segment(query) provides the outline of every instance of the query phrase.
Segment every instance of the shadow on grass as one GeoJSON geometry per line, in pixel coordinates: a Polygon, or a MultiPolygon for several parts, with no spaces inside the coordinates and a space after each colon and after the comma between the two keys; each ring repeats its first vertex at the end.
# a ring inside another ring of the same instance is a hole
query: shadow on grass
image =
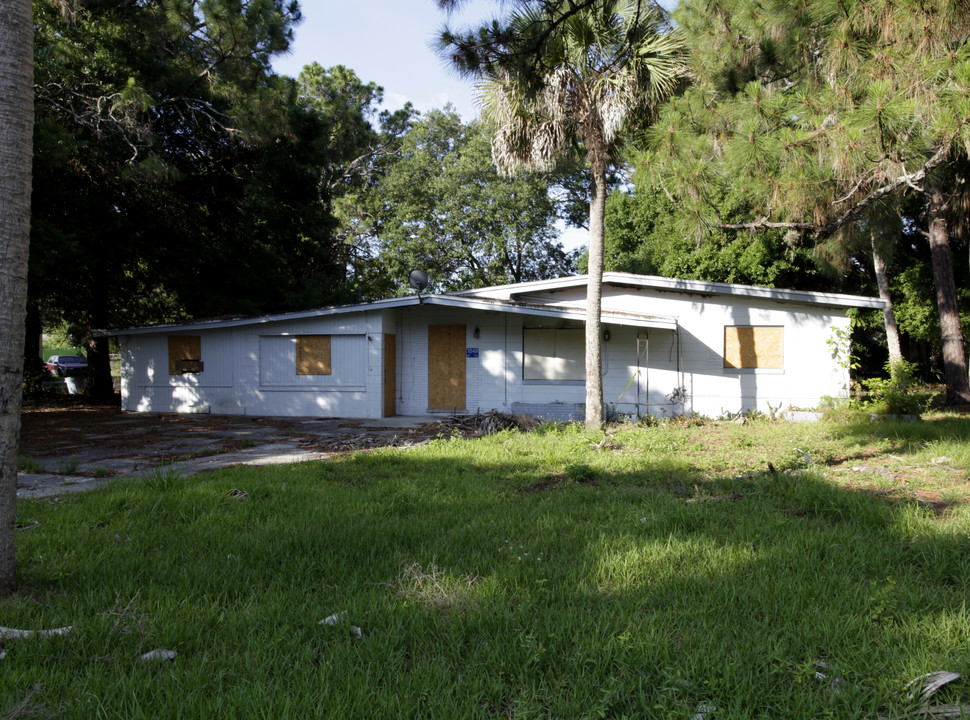
{"type": "Polygon", "coordinates": [[[877,441],[892,437],[905,448],[910,449],[924,443],[946,439],[970,442],[970,416],[952,413],[936,413],[928,415],[917,421],[894,420],[880,421],[872,421],[864,420],[842,424],[832,424],[838,434],[848,437],[852,437],[860,441],[877,441]]]}
{"type": "MultiPolygon", "coordinates": [[[[42,523],[21,542],[22,595],[0,604],[8,624],[78,625],[46,655],[14,654],[20,671],[0,680],[0,689],[14,693],[30,674],[42,679],[44,703],[85,711],[96,696],[104,708],[127,708],[131,717],[181,710],[191,715],[244,712],[263,701],[279,717],[317,715],[337,717],[691,717],[704,702],[718,707],[716,717],[865,717],[902,712],[909,704],[896,690],[908,679],[936,669],[961,669],[970,659],[970,626],[964,602],[970,586],[970,544],[966,524],[943,526],[915,505],[888,505],[867,494],[833,487],[814,472],[706,478],[689,466],[643,460],[620,472],[588,460],[563,466],[533,458],[529,447],[482,442],[441,443],[429,454],[376,451],[331,463],[231,471],[155,485],[121,485],[55,506],[26,503],[25,517],[42,523]],[[130,658],[148,641],[177,649],[181,658],[166,671],[132,682],[130,658]],[[107,609],[130,600],[145,632],[122,634],[107,609]],[[83,659],[101,654],[119,658],[92,675],[83,659]],[[318,620],[345,611],[346,621],[329,627],[318,620]]],[[[948,690],[955,699],[970,694],[962,681],[948,690]]]]}

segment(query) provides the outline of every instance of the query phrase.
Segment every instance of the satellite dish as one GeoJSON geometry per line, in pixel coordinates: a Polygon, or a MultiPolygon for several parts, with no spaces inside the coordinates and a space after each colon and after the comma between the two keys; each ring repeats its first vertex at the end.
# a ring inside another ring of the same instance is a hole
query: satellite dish
{"type": "Polygon", "coordinates": [[[427,273],[422,270],[415,269],[410,272],[409,277],[409,284],[412,289],[416,290],[419,294],[429,286],[429,279],[427,273]]]}

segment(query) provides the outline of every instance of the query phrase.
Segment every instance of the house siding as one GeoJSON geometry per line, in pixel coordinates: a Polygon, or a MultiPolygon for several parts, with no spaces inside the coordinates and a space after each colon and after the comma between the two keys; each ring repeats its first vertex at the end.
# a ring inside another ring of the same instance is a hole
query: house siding
{"type": "MultiPolygon", "coordinates": [[[[465,325],[465,407],[457,412],[521,410],[539,415],[581,409],[585,399],[584,382],[523,380],[523,328],[583,327],[578,321],[488,309],[455,308],[426,303],[379,309],[366,305],[319,317],[283,318],[213,329],[179,328],[121,336],[123,408],[130,411],[379,418],[383,415],[384,335],[396,335],[394,407],[400,415],[428,415],[428,328],[432,325],[465,325]],[[296,335],[331,335],[331,375],[296,375],[295,366],[296,335]],[[200,335],[203,372],[189,375],[168,375],[168,335],[200,335]]],[[[611,339],[603,345],[604,401],[622,415],[697,413],[714,417],[726,412],[815,406],[823,396],[843,393],[848,384],[848,373],[833,360],[829,343],[836,328],[849,327],[844,308],[763,298],[612,286],[604,287],[603,309],[617,318],[623,313],[677,318],[676,330],[605,323],[611,339]],[[768,326],[784,328],[784,367],[770,370],[724,369],[724,326],[768,326]],[[646,355],[638,358],[638,337],[646,355]]],[[[541,305],[584,307],[585,287],[530,294],[524,301],[541,305]]]]}
{"type": "Polygon", "coordinates": [[[355,418],[373,417],[378,412],[383,383],[381,313],[364,311],[347,316],[271,323],[259,327],[257,332],[252,327],[122,337],[122,401],[124,410],[143,412],[195,412],[227,414],[331,416],[355,418]],[[295,373],[295,336],[331,335],[332,374],[301,376],[295,373]],[[201,351],[204,368],[200,374],[168,375],[168,334],[201,335],[201,351]]]}

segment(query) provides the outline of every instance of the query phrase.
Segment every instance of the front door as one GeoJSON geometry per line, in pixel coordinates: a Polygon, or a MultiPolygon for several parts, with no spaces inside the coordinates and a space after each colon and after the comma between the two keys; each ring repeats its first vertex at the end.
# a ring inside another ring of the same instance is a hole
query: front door
{"type": "Polygon", "coordinates": [[[428,407],[432,410],[464,410],[466,406],[465,386],[466,382],[466,349],[465,345],[466,325],[430,325],[428,329],[428,407]]]}

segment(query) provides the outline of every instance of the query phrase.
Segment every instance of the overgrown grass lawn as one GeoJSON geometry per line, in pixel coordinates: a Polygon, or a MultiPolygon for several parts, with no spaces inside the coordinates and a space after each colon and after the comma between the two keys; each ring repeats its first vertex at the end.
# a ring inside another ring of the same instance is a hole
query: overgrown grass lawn
{"type": "MultiPolygon", "coordinates": [[[[967,671],[970,658],[970,515],[967,511],[970,420],[938,416],[918,424],[798,425],[764,423],[610,429],[610,435],[590,437],[571,426],[469,440],[445,438],[419,448],[381,450],[296,466],[245,468],[187,478],[161,473],[148,482],[116,482],[96,493],[18,504],[20,592],[0,602],[0,626],[30,629],[73,626],[65,636],[0,641],[0,716],[104,718],[821,718],[898,717],[916,708],[899,689],[916,676],[936,670],[967,671]],[[139,661],[141,654],[158,649],[175,650],[175,660],[139,661]]],[[[962,679],[943,689],[933,702],[970,702],[970,681],[962,679]]]]}

